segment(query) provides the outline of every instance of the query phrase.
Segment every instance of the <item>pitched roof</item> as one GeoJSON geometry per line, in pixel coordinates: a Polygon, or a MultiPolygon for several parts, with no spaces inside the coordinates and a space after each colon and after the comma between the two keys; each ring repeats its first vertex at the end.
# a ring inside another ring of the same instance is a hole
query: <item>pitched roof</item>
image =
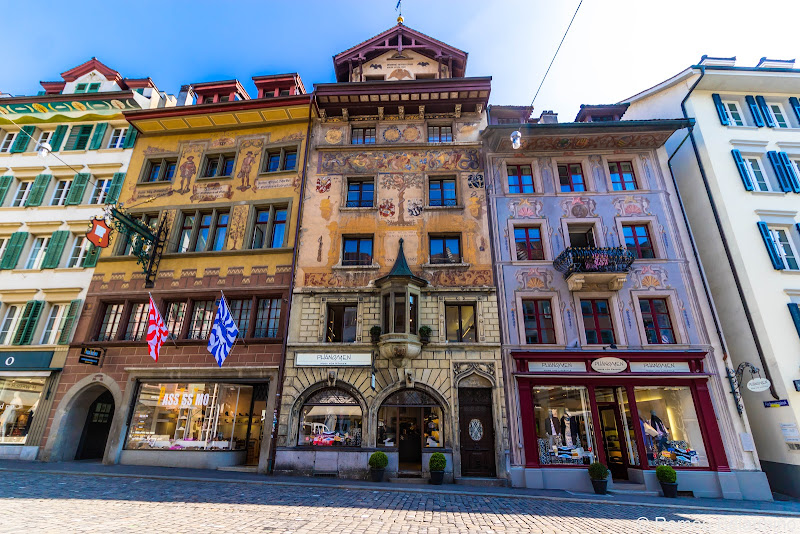
{"type": "Polygon", "coordinates": [[[423,286],[428,285],[427,281],[414,275],[409,266],[405,257],[403,245],[404,241],[403,238],[400,238],[397,258],[392,268],[388,274],[376,280],[375,283],[379,286],[388,281],[395,278],[401,278],[408,279],[418,285],[423,286]]]}
{"type": "Polygon", "coordinates": [[[96,57],[92,57],[90,60],[76,67],[61,73],[62,78],[67,82],[74,81],[80,77],[94,70],[96,70],[105,76],[109,81],[117,81],[121,79],[120,73],[110,68],[101,62],[96,57]]]}

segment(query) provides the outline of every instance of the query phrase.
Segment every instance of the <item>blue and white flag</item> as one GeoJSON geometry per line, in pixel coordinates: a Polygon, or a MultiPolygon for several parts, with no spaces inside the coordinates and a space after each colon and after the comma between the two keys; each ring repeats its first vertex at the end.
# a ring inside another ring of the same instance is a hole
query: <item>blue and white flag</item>
{"type": "Polygon", "coordinates": [[[207,349],[214,357],[220,367],[229,355],[237,338],[239,331],[235,321],[231,314],[223,293],[219,303],[211,332],[207,349]]]}

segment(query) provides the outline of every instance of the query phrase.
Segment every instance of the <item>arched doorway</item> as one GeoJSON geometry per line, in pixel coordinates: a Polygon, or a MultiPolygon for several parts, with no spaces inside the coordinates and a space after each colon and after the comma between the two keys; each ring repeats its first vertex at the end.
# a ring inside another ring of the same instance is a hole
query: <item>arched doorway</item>
{"type": "Polygon", "coordinates": [[[388,396],[378,411],[377,444],[379,448],[396,448],[398,455],[398,476],[420,476],[422,472],[422,461],[423,451],[434,452],[444,448],[444,425],[442,407],[431,395],[419,389],[403,389],[388,396]]]}
{"type": "Polygon", "coordinates": [[[115,407],[113,395],[110,391],[106,390],[95,399],[89,407],[77,451],[74,460],[102,459],[104,454],[113,418],[115,407]]]}

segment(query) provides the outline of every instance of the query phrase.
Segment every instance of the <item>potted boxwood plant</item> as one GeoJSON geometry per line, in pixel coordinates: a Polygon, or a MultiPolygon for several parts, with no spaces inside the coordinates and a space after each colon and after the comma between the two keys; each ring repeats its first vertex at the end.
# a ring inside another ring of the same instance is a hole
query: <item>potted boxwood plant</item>
{"type": "Polygon", "coordinates": [[[423,325],[419,329],[419,334],[421,342],[425,344],[429,343],[431,334],[433,330],[428,326],[423,325]]]}
{"type": "Polygon", "coordinates": [[[665,465],[661,465],[656,468],[656,476],[661,486],[664,497],[671,498],[677,498],[677,489],[678,485],[676,481],[677,477],[677,473],[671,466],[665,465]]]}
{"type": "Polygon", "coordinates": [[[385,469],[388,464],[388,456],[383,452],[377,451],[372,453],[368,462],[370,467],[371,479],[374,482],[382,482],[384,477],[385,469]]]}
{"type": "Polygon", "coordinates": [[[376,325],[370,328],[371,343],[376,344],[380,341],[380,337],[382,332],[381,326],[376,325]]]}
{"type": "Polygon", "coordinates": [[[595,462],[589,466],[588,471],[591,481],[595,493],[603,495],[607,493],[609,470],[603,463],[595,462]]]}
{"type": "Polygon", "coordinates": [[[444,474],[446,466],[446,457],[440,451],[432,454],[429,460],[430,479],[430,483],[436,485],[441,485],[443,482],[444,474]]]}

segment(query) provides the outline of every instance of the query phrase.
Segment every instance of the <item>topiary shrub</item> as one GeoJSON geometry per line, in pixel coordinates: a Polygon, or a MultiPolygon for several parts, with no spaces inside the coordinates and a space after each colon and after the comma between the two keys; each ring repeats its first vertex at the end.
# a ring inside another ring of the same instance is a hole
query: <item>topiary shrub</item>
{"type": "Polygon", "coordinates": [[[384,453],[380,451],[375,451],[377,452],[372,453],[370,457],[368,462],[370,467],[374,469],[384,469],[388,464],[388,456],[384,453]]]}
{"type": "Polygon", "coordinates": [[[661,465],[656,468],[656,475],[659,482],[668,483],[675,483],[677,478],[677,474],[675,470],[670,466],[666,465],[661,465]]]}
{"type": "Polygon", "coordinates": [[[603,464],[598,462],[594,462],[589,466],[588,471],[591,480],[606,480],[609,475],[609,471],[607,467],[603,464]]]}
{"type": "Polygon", "coordinates": [[[429,471],[444,471],[446,466],[446,458],[443,453],[436,452],[431,455],[429,462],[429,471]]]}

